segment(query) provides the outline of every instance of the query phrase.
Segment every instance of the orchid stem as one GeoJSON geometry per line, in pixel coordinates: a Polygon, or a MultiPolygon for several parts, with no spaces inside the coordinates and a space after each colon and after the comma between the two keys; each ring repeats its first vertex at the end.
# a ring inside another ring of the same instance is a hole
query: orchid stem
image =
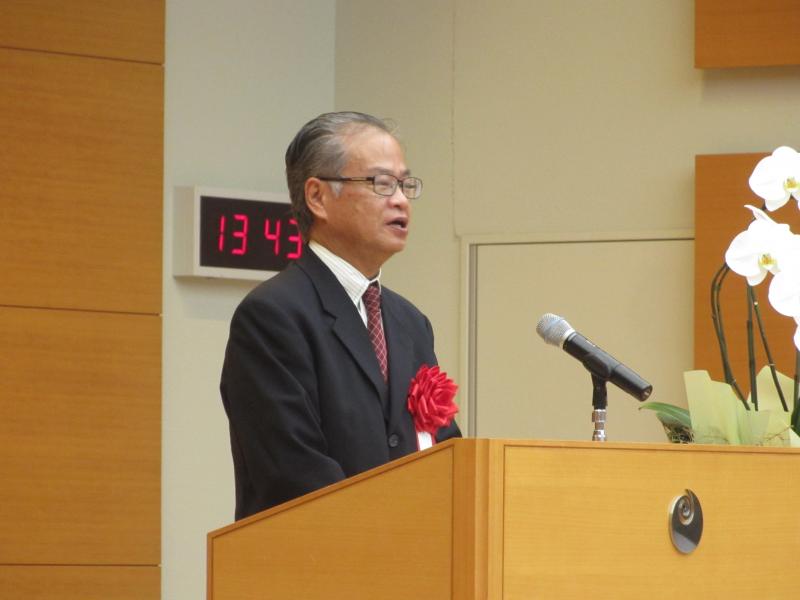
{"type": "Polygon", "coordinates": [[[800,386],[800,351],[796,351],[796,359],[794,381],[793,402],[794,404],[791,419],[791,428],[800,436],[800,394],[799,390],[800,386]]]}
{"type": "Polygon", "coordinates": [[[730,371],[725,350],[725,342],[721,319],[718,308],[717,296],[721,278],[723,271],[727,266],[724,264],[715,274],[712,279],[711,288],[711,310],[712,320],[721,355],[723,371],[726,382],[730,382],[730,371]]]}
{"type": "Polygon", "coordinates": [[[748,284],[747,289],[748,302],[747,333],[748,367],[750,388],[750,398],[755,410],[758,411],[758,400],[756,378],[754,341],[753,328],[753,300],[751,287],[748,284]]]}
{"type": "Polygon", "coordinates": [[[712,279],[711,292],[711,307],[712,319],[719,347],[723,370],[726,383],[730,385],[736,395],[743,404],[746,410],[751,410],[743,395],[736,381],[731,368],[724,331],[720,293],[726,276],[730,270],[727,264],[723,263],[712,279]]]}
{"type": "Polygon", "coordinates": [[[767,359],[772,379],[782,405],[784,411],[789,412],[789,408],[785,399],[783,391],[779,383],[777,375],[777,370],[767,340],[766,334],[761,316],[759,304],[754,287],[748,285],[749,300],[753,307],[756,317],[761,340],[767,359]]]}

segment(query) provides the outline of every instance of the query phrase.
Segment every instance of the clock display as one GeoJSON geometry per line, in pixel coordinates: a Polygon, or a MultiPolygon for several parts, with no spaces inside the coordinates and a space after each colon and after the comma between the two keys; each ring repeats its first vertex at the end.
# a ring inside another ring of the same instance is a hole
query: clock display
{"type": "Polygon", "coordinates": [[[297,223],[291,214],[290,205],[284,202],[252,200],[200,195],[200,219],[199,262],[201,267],[215,267],[264,271],[280,271],[293,260],[299,258],[302,252],[302,242],[297,223]]]}

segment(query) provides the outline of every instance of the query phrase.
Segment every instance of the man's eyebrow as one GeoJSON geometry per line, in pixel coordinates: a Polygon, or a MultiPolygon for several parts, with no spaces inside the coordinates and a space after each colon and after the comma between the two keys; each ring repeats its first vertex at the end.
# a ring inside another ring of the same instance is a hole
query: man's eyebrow
{"type": "MultiPolygon", "coordinates": [[[[392,170],[381,167],[375,167],[369,171],[374,174],[383,174],[394,175],[394,172],[392,170]]],[[[411,170],[407,168],[401,172],[401,178],[403,178],[411,175],[411,170]]]]}

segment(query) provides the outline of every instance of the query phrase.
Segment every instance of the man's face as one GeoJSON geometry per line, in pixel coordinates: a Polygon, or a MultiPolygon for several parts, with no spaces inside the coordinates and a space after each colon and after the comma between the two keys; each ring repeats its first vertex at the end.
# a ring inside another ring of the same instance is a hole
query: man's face
{"type": "MultiPolygon", "coordinates": [[[[371,182],[343,182],[338,198],[328,182],[323,202],[324,210],[316,215],[317,221],[313,230],[313,236],[335,253],[352,264],[368,277],[374,276],[386,260],[405,247],[409,228],[411,208],[408,200],[403,194],[399,185],[392,196],[383,196],[375,193],[371,182]]],[[[339,176],[344,177],[366,177],[386,173],[401,179],[410,174],[404,159],[404,153],[395,138],[383,131],[371,127],[357,130],[343,139],[349,161],[339,176]]]]}

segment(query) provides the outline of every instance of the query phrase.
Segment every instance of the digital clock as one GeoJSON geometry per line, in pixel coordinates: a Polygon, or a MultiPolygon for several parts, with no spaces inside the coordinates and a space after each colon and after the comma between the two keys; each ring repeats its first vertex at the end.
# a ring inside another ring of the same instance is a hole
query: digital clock
{"type": "Polygon", "coordinates": [[[301,256],[303,250],[301,237],[297,223],[292,215],[288,195],[282,194],[229,190],[202,187],[176,188],[174,199],[175,237],[174,276],[193,276],[253,280],[263,280],[270,277],[301,256]]]}

